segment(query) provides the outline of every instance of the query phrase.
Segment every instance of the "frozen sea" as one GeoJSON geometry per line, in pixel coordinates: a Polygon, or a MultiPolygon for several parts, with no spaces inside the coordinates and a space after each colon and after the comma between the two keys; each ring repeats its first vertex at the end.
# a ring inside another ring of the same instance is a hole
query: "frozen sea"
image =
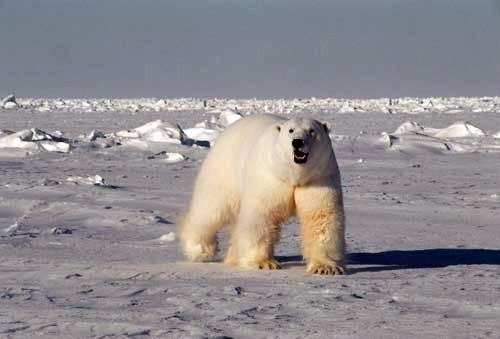
{"type": "Polygon", "coordinates": [[[469,96],[498,95],[500,70],[500,2],[493,0],[466,1],[360,0],[271,0],[261,1],[239,0],[184,1],[78,0],[0,0],[0,94],[12,92],[24,97],[218,97],[246,98],[332,97],[469,96]]]}

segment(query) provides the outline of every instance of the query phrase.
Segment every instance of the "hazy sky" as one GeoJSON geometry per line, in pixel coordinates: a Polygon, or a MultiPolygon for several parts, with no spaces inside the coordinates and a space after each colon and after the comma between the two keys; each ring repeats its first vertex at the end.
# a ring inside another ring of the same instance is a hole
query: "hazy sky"
{"type": "Polygon", "coordinates": [[[346,97],[500,95],[500,0],[440,0],[434,1],[406,0],[173,0],[0,0],[0,96],[14,91],[18,96],[43,97],[233,97],[346,97]]]}

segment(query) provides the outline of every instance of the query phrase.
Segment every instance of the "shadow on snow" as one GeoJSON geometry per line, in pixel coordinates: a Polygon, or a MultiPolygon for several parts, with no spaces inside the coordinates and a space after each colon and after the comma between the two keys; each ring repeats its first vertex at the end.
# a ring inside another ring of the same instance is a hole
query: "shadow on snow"
{"type": "MultiPolygon", "coordinates": [[[[467,249],[447,248],[445,249],[400,250],[387,251],[374,253],[367,252],[365,253],[349,253],[347,259],[349,273],[405,269],[433,268],[462,265],[500,265],[500,250],[486,249],[467,249]],[[354,267],[357,265],[367,266],[369,267],[354,267]]],[[[281,263],[298,264],[303,261],[302,256],[278,256],[277,258],[281,263]]]]}

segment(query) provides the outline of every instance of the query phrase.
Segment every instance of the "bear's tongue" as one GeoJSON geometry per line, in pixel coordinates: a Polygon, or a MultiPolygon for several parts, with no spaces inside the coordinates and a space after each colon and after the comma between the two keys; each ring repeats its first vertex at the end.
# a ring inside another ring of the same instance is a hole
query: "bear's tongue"
{"type": "Polygon", "coordinates": [[[308,160],[307,159],[308,154],[300,151],[301,150],[294,150],[294,162],[297,163],[304,163],[308,160]]]}

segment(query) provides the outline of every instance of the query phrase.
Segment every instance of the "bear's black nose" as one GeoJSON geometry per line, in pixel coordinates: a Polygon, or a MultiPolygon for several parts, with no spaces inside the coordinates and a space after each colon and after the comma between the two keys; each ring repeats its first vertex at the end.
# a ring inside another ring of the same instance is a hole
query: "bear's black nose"
{"type": "Polygon", "coordinates": [[[300,148],[304,146],[304,143],[302,139],[293,139],[292,142],[292,146],[295,148],[300,148]]]}

